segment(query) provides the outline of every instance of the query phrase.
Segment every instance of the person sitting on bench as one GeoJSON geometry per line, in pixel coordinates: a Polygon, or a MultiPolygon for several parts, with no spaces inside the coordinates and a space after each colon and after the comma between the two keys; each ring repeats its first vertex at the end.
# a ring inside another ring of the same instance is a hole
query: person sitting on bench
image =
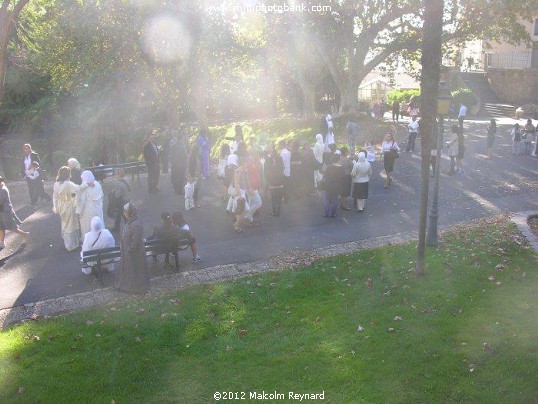
{"type": "Polygon", "coordinates": [[[202,259],[197,253],[196,240],[184,218],[182,213],[178,211],[173,213],[172,221],[174,225],[178,227],[180,231],[180,235],[179,238],[188,238],[190,246],[193,257],[192,262],[195,263],[202,261],[202,259]]]}
{"type": "MultiPolygon", "coordinates": [[[[98,216],[94,216],[91,220],[90,224],[91,230],[85,234],[81,252],[81,259],[83,256],[84,252],[106,248],[115,247],[115,241],[110,231],[106,229],[103,220],[98,216]]],[[[110,272],[114,270],[114,265],[106,265],[101,268],[101,270],[110,272]]],[[[91,274],[92,268],[90,267],[82,268],[82,272],[87,275],[91,274]]]]}

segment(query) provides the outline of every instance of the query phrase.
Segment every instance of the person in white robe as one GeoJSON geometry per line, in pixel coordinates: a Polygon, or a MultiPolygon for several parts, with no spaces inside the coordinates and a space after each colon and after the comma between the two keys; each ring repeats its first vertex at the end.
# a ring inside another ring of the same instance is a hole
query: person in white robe
{"type": "MultiPolygon", "coordinates": [[[[110,231],[106,229],[102,218],[98,216],[94,216],[91,220],[91,230],[84,235],[84,239],[81,251],[81,258],[83,257],[83,253],[89,251],[112,247],[115,247],[115,240],[110,231]]],[[[111,272],[115,269],[113,263],[112,265],[102,266],[102,270],[111,272]]],[[[88,276],[91,272],[91,267],[87,267],[82,269],[82,272],[88,276]]]]}
{"type": "Polygon", "coordinates": [[[70,181],[71,170],[68,166],[64,166],[59,169],[56,180],[53,187],[53,213],[59,214],[61,222],[61,234],[64,241],[64,246],[68,251],[72,251],[80,246],[80,230],[79,221],[76,212],[76,196],[79,186],[70,181]]]}
{"type": "Polygon", "coordinates": [[[98,216],[103,220],[103,204],[104,194],[100,184],[95,178],[91,171],[86,170],[81,173],[82,183],[77,194],[77,203],[76,212],[79,216],[81,233],[85,234],[91,230],[91,220],[94,216],[98,216]]]}
{"type": "Polygon", "coordinates": [[[318,183],[323,177],[321,170],[323,163],[323,155],[326,150],[326,146],[323,140],[323,134],[316,134],[316,142],[313,147],[313,152],[315,159],[315,167],[314,174],[315,186],[317,187],[318,183]]]}

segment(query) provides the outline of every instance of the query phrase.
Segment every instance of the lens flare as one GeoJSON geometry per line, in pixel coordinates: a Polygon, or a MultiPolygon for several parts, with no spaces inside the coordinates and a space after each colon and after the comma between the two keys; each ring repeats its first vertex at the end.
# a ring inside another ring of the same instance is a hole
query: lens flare
{"type": "Polygon", "coordinates": [[[191,45],[191,38],[189,33],[180,20],[169,15],[159,15],[146,22],[143,30],[141,42],[144,53],[152,59],[158,64],[162,64],[179,63],[185,60],[188,56],[191,45]]]}

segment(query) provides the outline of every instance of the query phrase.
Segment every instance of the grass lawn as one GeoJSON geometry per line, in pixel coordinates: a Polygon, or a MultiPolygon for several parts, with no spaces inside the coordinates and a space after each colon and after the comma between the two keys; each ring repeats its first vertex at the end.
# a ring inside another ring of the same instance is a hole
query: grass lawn
{"type": "Polygon", "coordinates": [[[308,267],[272,273],[145,298],[134,298],[96,309],[18,325],[0,334],[0,402],[17,402],[213,402],[213,392],[246,392],[271,392],[324,393],[324,401],[335,403],[362,402],[434,402],[449,401],[521,403],[537,402],[538,393],[538,258],[504,216],[457,228],[443,235],[441,248],[428,251],[426,277],[414,278],[415,244],[388,247],[317,261],[308,267]]]}
{"type": "MultiPolygon", "coordinates": [[[[242,126],[245,140],[248,146],[251,138],[255,138],[259,145],[265,146],[269,142],[277,143],[283,139],[287,141],[294,139],[298,141],[300,146],[305,142],[309,142],[312,146],[315,142],[315,135],[320,132],[321,116],[309,119],[285,118],[253,121],[245,123],[236,122],[242,126]]],[[[380,144],[389,127],[397,127],[391,122],[385,122],[376,120],[366,114],[361,114],[357,117],[351,117],[360,124],[360,143],[361,147],[367,139],[376,144],[380,144]]],[[[221,144],[232,140],[235,135],[235,124],[231,124],[209,127],[213,141],[212,152],[212,158],[218,158],[221,144]]],[[[334,118],[334,131],[337,143],[341,146],[347,145],[347,137],[345,129],[349,115],[334,118]]],[[[197,128],[190,128],[192,133],[197,133],[197,128]]],[[[402,128],[398,127],[398,132],[402,132],[402,128]]],[[[405,130],[405,134],[399,137],[408,136],[405,130]]]]}

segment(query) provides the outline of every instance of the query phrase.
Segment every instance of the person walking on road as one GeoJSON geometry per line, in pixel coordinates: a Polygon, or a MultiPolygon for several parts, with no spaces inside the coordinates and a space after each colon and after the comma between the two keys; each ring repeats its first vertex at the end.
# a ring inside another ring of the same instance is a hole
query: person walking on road
{"type": "Polygon", "coordinates": [[[85,234],[91,230],[91,219],[95,216],[99,216],[103,220],[103,204],[104,194],[101,185],[95,178],[91,171],[86,170],[81,173],[82,183],[77,194],[77,203],[76,212],[79,216],[81,233],[85,234]]]}
{"type": "Polygon", "coordinates": [[[381,147],[381,151],[383,156],[384,164],[384,168],[386,175],[385,183],[384,188],[387,189],[392,185],[392,179],[391,174],[394,169],[394,163],[396,159],[399,155],[400,149],[394,138],[394,128],[385,137],[381,147]]]}
{"type": "Polygon", "coordinates": [[[147,137],[147,141],[144,147],[143,154],[148,174],[148,193],[154,193],[159,192],[158,186],[160,173],[159,164],[159,150],[154,140],[154,135],[152,134],[147,137]]]}
{"type": "Polygon", "coordinates": [[[492,156],[493,146],[494,146],[496,133],[497,132],[497,128],[495,119],[491,119],[489,126],[488,124],[487,133],[487,154],[486,158],[491,160],[492,156]]]}
{"type": "Polygon", "coordinates": [[[80,163],[79,162],[76,158],[69,158],[67,162],[67,166],[70,168],[71,176],[70,181],[77,185],[81,185],[82,184],[81,173],[82,172],[80,163]]]}
{"type": "Polygon", "coordinates": [[[327,165],[325,172],[325,196],[324,217],[333,218],[337,216],[336,210],[338,205],[338,197],[341,192],[343,179],[344,179],[344,169],[340,163],[340,153],[332,155],[332,164],[327,165]]]}
{"type": "Polygon", "coordinates": [[[524,154],[528,155],[532,154],[533,150],[532,145],[533,140],[535,140],[536,132],[536,130],[533,124],[531,119],[528,119],[526,124],[523,129],[522,139],[524,143],[524,154]]]}
{"type": "Polygon", "coordinates": [[[519,123],[516,123],[513,128],[511,132],[512,146],[512,154],[516,156],[519,156],[521,152],[521,145],[522,135],[519,123]]]}
{"type": "Polygon", "coordinates": [[[76,249],[80,246],[80,227],[78,218],[76,212],[76,197],[79,187],[70,180],[71,174],[71,169],[67,166],[63,166],[58,171],[56,179],[53,188],[53,213],[58,214],[61,221],[61,236],[64,241],[64,245],[67,251],[72,251],[76,249]]]}
{"type": "Polygon", "coordinates": [[[113,212],[114,226],[111,231],[121,235],[121,224],[123,216],[123,207],[125,203],[131,199],[131,188],[125,177],[125,172],[121,167],[114,170],[114,180],[111,187],[111,190],[108,196],[109,200],[108,203],[114,205],[110,208],[111,214],[113,212]]]}
{"type": "Polygon", "coordinates": [[[121,242],[121,257],[119,273],[114,285],[116,289],[131,293],[146,293],[150,287],[150,277],[146,260],[143,227],[138,217],[137,209],[132,202],[128,202],[124,207],[124,215],[127,221],[121,242]]]}
{"type": "Polygon", "coordinates": [[[409,133],[407,142],[406,151],[407,152],[414,152],[415,150],[415,143],[419,128],[419,123],[417,120],[417,116],[413,116],[411,121],[408,125],[408,129],[409,133]]]}
{"type": "MultiPolygon", "coordinates": [[[[393,122],[398,122],[398,118],[400,113],[400,104],[398,100],[395,100],[392,105],[392,118],[393,122]]],[[[353,152],[352,154],[354,154],[353,152]]]]}
{"type": "Polygon", "coordinates": [[[463,123],[466,117],[467,113],[467,107],[465,104],[461,104],[460,107],[458,115],[458,121],[460,130],[464,131],[463,130],[463,123]]]}
{"type": "Polygon", "coordinates": [[[35,205],[37,202],[38,196],[36,195],[36,191],[32,181],[31,174],[33,173],[32,168],[32,163],[35,162],[41,164],[41,161],[37,152],[33,151],[30,144],[24,144],[22,149],[23,151],[23,155],[21,167],[21,176],[25,178],[28,186],[31,205],[35,205]]]}
{"type": "Polygon", "coordinates": [[[12,231],[23,236],[23,243],[25,244],[29,236],[29,232],[25,232],[18,227],[23,222],[18,217],[14,211],[10,197],[10,194],[3,177],[0,177],[0,250],[5,249],[5,240],[6,230],[12,231]]]}
{"type": "Polygon", "coordinates": [[[354,163],[353,168],[351,172],[351,176],[353,180],[353,189],[352,194],[354,207],[357,212],[362,213],[365,207],[365,201],[368,197],[368,191],[369,179],[372,173],[372,169],[370,163],[366,159],[366,155],[363,151],[358,154],[358,161],[354,163]]]}
{"type": "Polygon", "coordinates": [[[460,128],[454,124],[452,127],[452,132],[450,140],[446,144],[448,148],[448,154],[450,158],[451,162],[450,171],[449,169],[448,175],[453,175],[456,171],[456,159],[458,155],[458,147],[459,149],[458,142],[459,137],[458,135],[460,128]]]}

